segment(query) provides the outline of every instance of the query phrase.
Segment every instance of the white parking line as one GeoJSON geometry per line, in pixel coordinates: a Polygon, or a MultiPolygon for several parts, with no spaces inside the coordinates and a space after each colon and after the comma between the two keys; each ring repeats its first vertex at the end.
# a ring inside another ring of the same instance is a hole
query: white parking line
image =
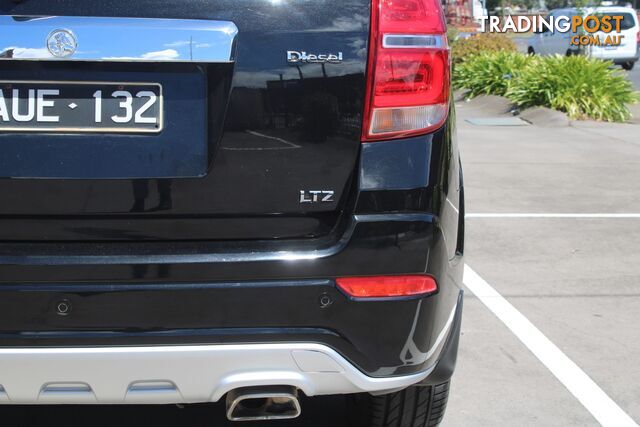
{"type": "Polygon", "coordinates": [[[532,352],[596,419],[602,426],[621,427],[638,427],[634,420],[619,407],[598,385],[520,312],[474,271],[466,264],[464,270],[464,283],[467,288],[514,333],[519,340],[532,352]]]}
{"type": "Polygon", "coordinates": [[[592,218],[609,218],[613,219],[618,218],[624,219],[625,218],[640,218],[640,213],[470,213],[465,215],[465,218],[583,218],[587,219],[592,218]]]}

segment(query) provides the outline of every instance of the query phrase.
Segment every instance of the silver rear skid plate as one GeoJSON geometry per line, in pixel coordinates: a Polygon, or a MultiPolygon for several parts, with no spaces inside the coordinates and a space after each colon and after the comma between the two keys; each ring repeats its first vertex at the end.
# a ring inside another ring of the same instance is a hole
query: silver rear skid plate
{"type": "MultiPolygon", "coordinates": [[[[163,404],[216,402],[228,393],[243,387],[260,387],[283,386],[300,390],[308,396],[365,392],[375,393],[407,387],[424,379],[432,369],[417,374],[380,378],[367,376],[331,348],[316,343],[207,345],[131,347],[53,348],[0,348],[0,403],[11,404],[163,404]]],[[[283,412],[292,416],[294,408],[290,407],[283,412]]]]}

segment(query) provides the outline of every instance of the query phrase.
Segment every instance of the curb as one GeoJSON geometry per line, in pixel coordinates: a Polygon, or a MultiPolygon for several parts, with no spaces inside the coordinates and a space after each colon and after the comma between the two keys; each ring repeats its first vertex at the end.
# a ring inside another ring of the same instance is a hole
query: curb
{"type": "Polygon", "coordinates": [[[570,120],[565,113],[545,107],[533,107],[521,111],[519,115],[520,118],[534,125],[541,127],[568,127],[570,124],[570,120]]]}

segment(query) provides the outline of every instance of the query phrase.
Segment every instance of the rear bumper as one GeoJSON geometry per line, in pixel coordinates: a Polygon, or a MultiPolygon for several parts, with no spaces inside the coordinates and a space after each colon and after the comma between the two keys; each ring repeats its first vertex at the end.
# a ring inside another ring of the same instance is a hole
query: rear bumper
{"type": "Polygon", "coordinates": [[[114,347],[54,348],[0,348],[0,364],[3,368],[0,389],[0,404],[160,404],[216,402],[230,391],[242,387],[273,385],[286,385],[298,388],[308,396],[365,392],[380,393],[403,388],[419,382],[429,383],[432,376],[439,382],[443,372],[450,374],[454,364],[461,317],[461,300],[460,300],[432,350],[444,345],[444,359],[440,363],[447,365],[444,369],[438,363],[413,374],[377,378],[366,375],[336,351],[328,346],[315,343],[297,343],[114,347]]]}
{"type": "Polygon", "coordinates": [[[635,53],[632,51],[616,52],[618,51],[611,51],[604,49],[599,49],[591,52],[591,56],[598,59],[607,60],[613,61],[616,64],[620,64],[628,62],[636,62],[640,57],[640,49],[636,49],[635,53]]]}
{"type": "Polygon", "coordinates": [[[636,55],[636,56],[624,58],[618,58],[612,61],[614,62],[614,63],[618,65],[629,62],[638,62],[636,61],[640,60],[640,53],[636,55]]]}
{"type": "Polygon", "coordinates": [[[5,400],[15,403],[90,403],[191,402],[216,400],[231,387],[267,384],[292,385],[311,395],[368,391],[383,392],[434,378],[445,380],[452,372],[455,354],[446,343],[457,342],[461,304],[459,300],[462,271],[462,212],[457,152],[446,127],[432,135],[411,140],[371,144],[363,148],[360,189],[352,211],[328,236],[295,240],[190,242],[68,243],[2,243],[0,249],[0,363],[7,375],[0,375],[5,400]],[[364,301],[351,300],[335,286],[335,277],[348,276],[417,274],[428,273],[438,281],[438,292],[428,297],[364,301]],[[57,310],[61,302],[69,306],[65,314],[57,310]]]}
{"type": "Polygon", "coordinates": [[[309,253],[309,257],[230,262],[210,254],[204,261],[196,254],[192,263],[181,263],[175,258],[187,255],[167,256],[166,264],[153,264],[160,256],[151,254],[140,257],[146,264],[124,264],[133,256],[123,255],[118,264],[105,264],[103,258],[95,260],[86,255],[39,258],[33,251],[23,257],[15,253],[0,267],[1,277],[7,279],[0,287],[0,321],[4,328],[0,335],[0,348],[70,347],[199,345],[308,342],[331,347],[365,374],[372,377],[409,375],[424,371],[436,363],[442,346],[438,338],[448,323],[458,298],[462,264],[460,256],[450,259],[440,226],[431,215],[389,215],[360,216],[346,243],[341,241],[339,250],[328,249],[320,253],[309,253]],[[343,275],[408,274],[426,272],[435,277],[439,286],[438,293],[427,297],[369,301],[353,301],[338,289],[333,278],[343,275]],[[106,272],[139,275],[146,278],[146,274],[163,276],[151,280],[125,281],[109,280],[106,272]],[[63,316],[58,309],[59,302],[66,302],[71,308],[63,316]],[[37,280],[27,282],[10,279],[37,275],[37,280]],[[323,304],[322,297],[329,297],[330,304],[323,304]],[[101,281],[87,281],[101,275],[101,281]],[[82,265],[81,260],[97,262],[82,265]]]}

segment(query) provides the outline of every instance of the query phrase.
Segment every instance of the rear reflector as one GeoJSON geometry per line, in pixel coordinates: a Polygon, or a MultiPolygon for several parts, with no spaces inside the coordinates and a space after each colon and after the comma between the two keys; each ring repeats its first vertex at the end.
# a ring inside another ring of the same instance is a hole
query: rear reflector
{"type": "Polygon", "coordinates": [[[375,141],[424,134],[442,125],[447,117],[449,97],[450,65],[443,10],[439,0],[372,0],[372,19],[367,76],[367,96],[364,115],[362,141],[375,141]]]}
{"type": "Polygon", "coordinates": [[[355,298],[383,298],[387,297],[424,296],[435,293],[438,290],[436,281],[433,277],[426,275],[405,275],[401,276],[383,276],[353,277],[337,278],[336,282],[339,288],[348,295],[355,298]]]}

